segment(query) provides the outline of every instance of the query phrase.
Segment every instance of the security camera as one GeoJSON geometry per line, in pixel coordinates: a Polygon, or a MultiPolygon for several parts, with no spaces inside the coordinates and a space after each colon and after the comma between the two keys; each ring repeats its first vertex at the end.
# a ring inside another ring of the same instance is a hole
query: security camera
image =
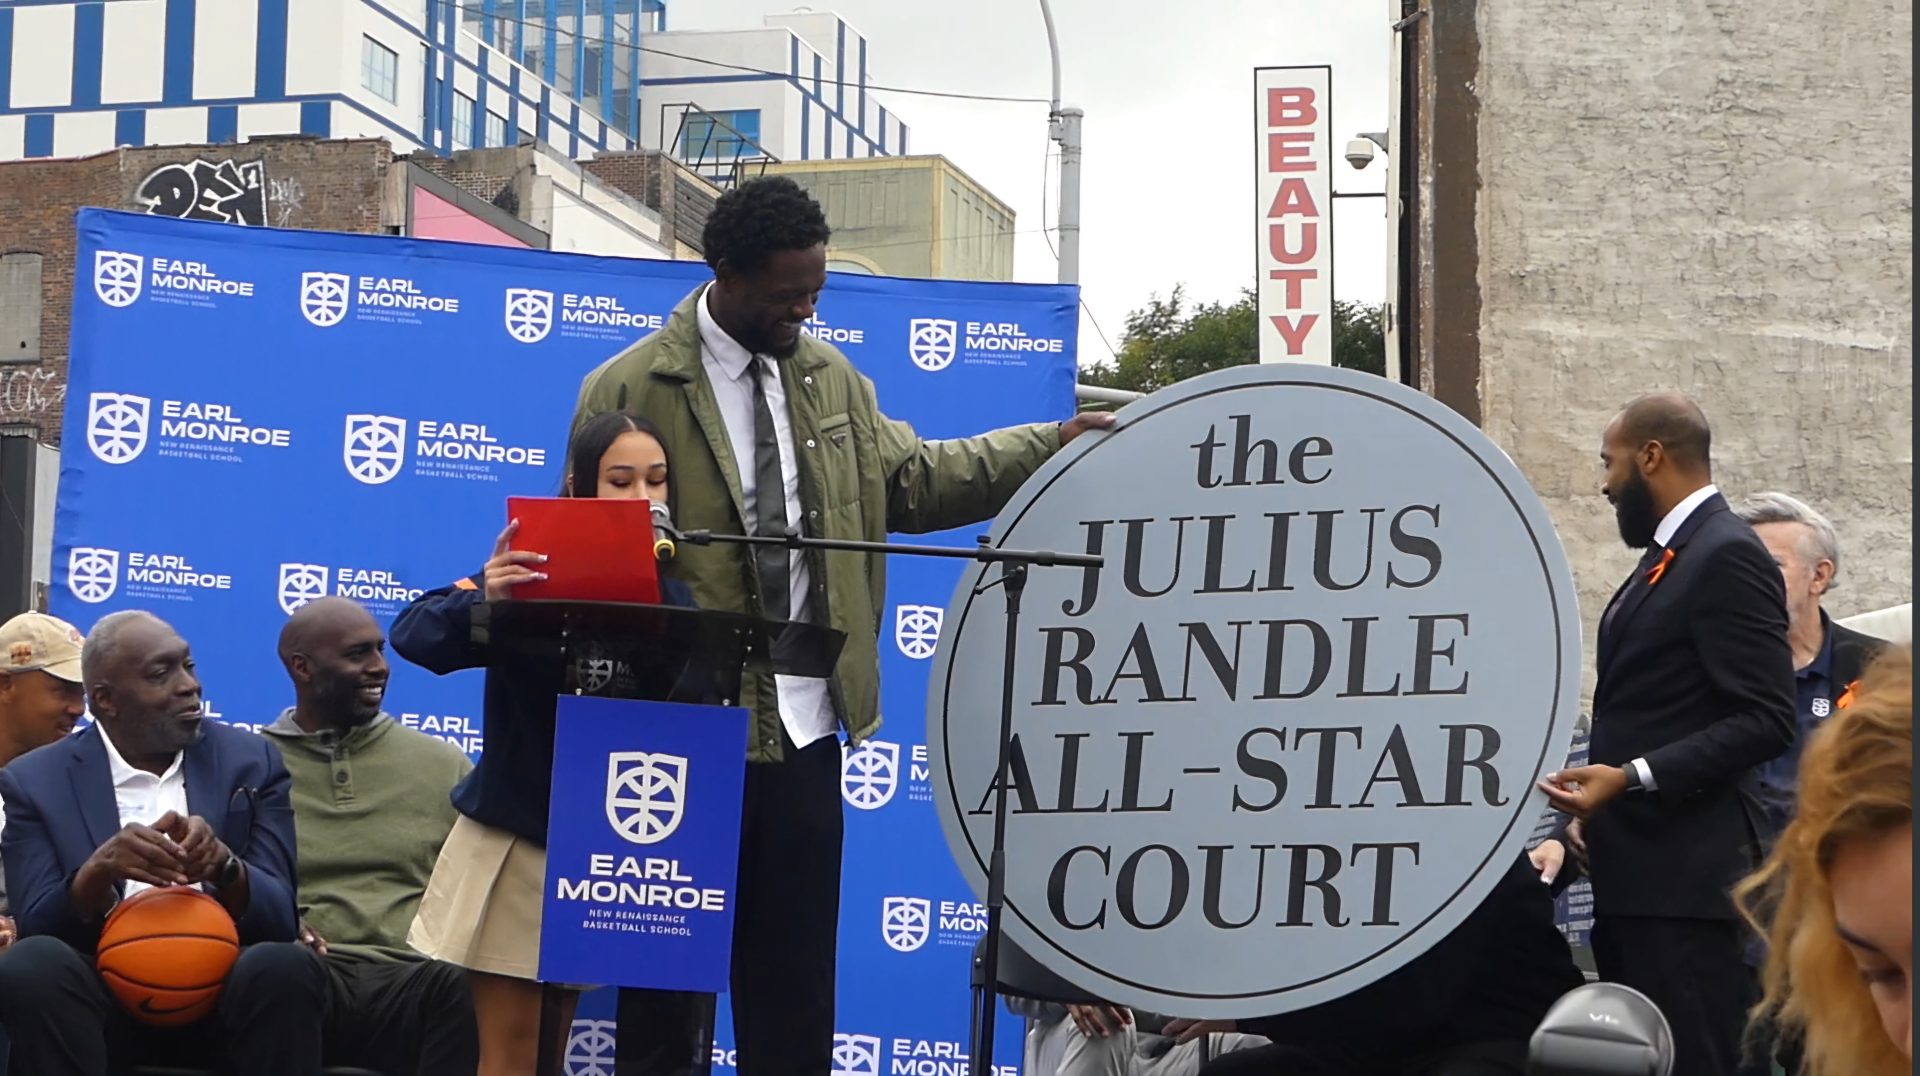
{"type": "Polygon", "coordinates": [[[1364,137],[1351,140],[1346,144],[1345,159],[1356,169],[1366,169],[1374,159],[1376,151],[1374,142],[1364,137]]]}

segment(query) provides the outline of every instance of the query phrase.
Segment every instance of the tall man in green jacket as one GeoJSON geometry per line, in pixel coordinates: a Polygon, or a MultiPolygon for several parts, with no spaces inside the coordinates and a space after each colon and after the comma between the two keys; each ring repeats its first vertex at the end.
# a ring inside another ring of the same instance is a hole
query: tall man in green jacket
{"type": "MultiPolygon", "coordinates": [[[[608,409],[639,412],[660,428],[672,473],[670,510],[678,527],[724,534],[784,534],[794,525],[815,538],[885,541],[889,532],[922,533],[969,525],[992,517],[1035,470],[1075,436],[1112,425],[1111,415],[1082,415],[1064,423],[1009,428],[967,439],[927,441],[880,411],[872,384],[832,346],[802,332],[826,283],[825,252],[830,230],[820,207],[790,179],[772,177],[742,183],[718,199],[704,230],[704,252],[715,278],[682,301],[663,328],[597,367],[583,382],[574,425],[608,409]]],[[[830,679],[777,676],[763,663],[744,670],[741,703],[752,711],[731,987],[739,1076],[815,1075],[832,1070],[834,979],[842,842],[838,730],[857,743],[879,728],[877,638],[885,603],[883,557],[717,544],[680,549],[671,571],[691,586],[700,607],[817,624],[844,633],[846,641],[830,679]]]]}

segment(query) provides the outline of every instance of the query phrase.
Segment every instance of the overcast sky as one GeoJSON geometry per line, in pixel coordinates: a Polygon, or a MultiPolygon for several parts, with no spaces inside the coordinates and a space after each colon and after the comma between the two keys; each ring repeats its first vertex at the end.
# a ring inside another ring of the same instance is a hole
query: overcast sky
{"type": "MultiPolygon", "coordinates": [[[[1183,282],[1196,300],[1229,300],[1252,281],[1257,228],[1253,183],[1254,121],[1252,71],[1256,66],[1331,64],[1336,191],[1379,190],[1384,184],[1385,158],[1356,173],[1338,154],[1358,131],[1385,129],[1390,36],[1387,0],[1192,0],[1180,5],[1129,0],[1052,0],[1062,55],[1064,103],[1086,111],[1082,181],[1082,280],[1084,299],[1116,348],[1128,312],[1183,282]]],[[[869,79],[880,84],[957,92],[1046,98],[1050,90],[1049,55],[1038,0],[975,0],[959,4],[916,0],[812,0],[813,11],[834,11],[869,39],[869,79]]],[[[945,155],[1017,211],[1016,279],[1053,282],[1058,266],[1040,230],[1044,188],[1048,227],[1056,224],[1057,163],[1050,166],[1045,104],[975,102],[885,93],[877,95],[912,128],[910,150],[945,155]]],[[[1338,201],[1334,225],[1335,289],[1338,298],[1379,302],[1385,294],[1383,202],[1377,198],[1338,201]]],[[[763,0],[678,0],[669,4],[669,30],[744,28],[795,6],[763,0]]],[[[1106,357],[1106,348],[1083,316],[1080,345],[1084,362],[1106,357]]]]}

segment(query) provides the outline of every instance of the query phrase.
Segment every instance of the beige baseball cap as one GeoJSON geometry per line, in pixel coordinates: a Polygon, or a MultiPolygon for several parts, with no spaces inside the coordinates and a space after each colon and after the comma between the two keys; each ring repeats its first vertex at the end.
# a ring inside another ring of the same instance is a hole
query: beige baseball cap
{"type": "Polygon", "coordinates": [[[67,622],[43,613],[27,612],[16,616],[0,625],[0,672],[11,674],[32,671],[43,671],[59,679],[77,684],[82,682],[81,661],[84,638],[79,631],[67,622]]]}

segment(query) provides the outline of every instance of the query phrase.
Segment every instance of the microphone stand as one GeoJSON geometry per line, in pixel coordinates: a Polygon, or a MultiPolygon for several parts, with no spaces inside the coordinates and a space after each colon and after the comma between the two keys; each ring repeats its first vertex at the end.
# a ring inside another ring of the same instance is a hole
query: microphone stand
{"type": "Polygon", "coordinates": [[[688,545],[707,546],[716,543],[753,546],[776,545],[795,550],[813,549],[971,560],[1000,566],[999,577],[973,588],[976,596],[1001,585],[1005,596],[1005,645],[994,792],[994,824],[987,876],[987,927],[973,998],[970,1058],[970,1076],[986,1076],[991,1072],[998,992],[998,972],[1005,887],[1005,839],[1008,808],[1008,771],[1013,719],[1018,626],[1023,593],[1031,567],[1067,566],[1098,569],[1104,565],[1104,556],[1046,551],[995,549],[983,535],[974,549],[806,537],[792,528],[784,535],[731,535],[702,530],[677,532],[655,520],[656,529],[688,545]]]}

